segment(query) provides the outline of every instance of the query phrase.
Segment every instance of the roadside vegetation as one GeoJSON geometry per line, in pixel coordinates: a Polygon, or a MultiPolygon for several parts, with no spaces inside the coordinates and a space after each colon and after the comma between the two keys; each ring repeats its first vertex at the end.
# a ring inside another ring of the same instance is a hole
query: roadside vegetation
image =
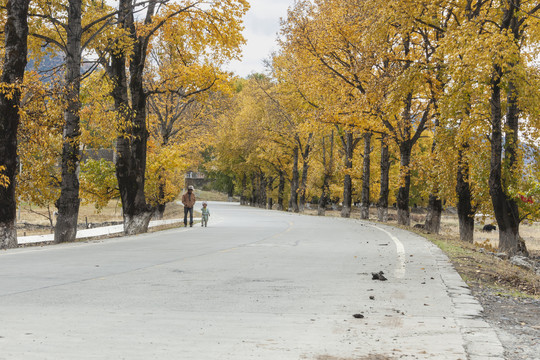
{"type": "MultiPolygon", "coordinates": [[[[50,224],[56,221],[54,212],[47,208],[37,207],[22,203],[17,212],[18,216],[17,227],[18,236],[37,235],[53,233],[54,229],[50,224]]],[[[123,223],[120,200],[110,202],[105,206],[97,209],[94,204],[82,205],[80,209],[79,224],[79,228],[97,227],[123,223]]],[[[169,202],[163,215],[163,219],[183,219],[183,208],[179,198],[174,201],[169,202]]],[[[199,205],[203,201],[227,201],[227,195],[216,191],[195,190],[199,205]]],[[[156,227],[151,231],[162,230],[164,227],[156,227]]],[[[171,228],[179,225],[167,225],[166,228],[171,228]]],[[[198,209],[196,206],[194,214],[197,214],[198,209]]]]}
{"type": "MultiPolygon", "coordinates": [[[[428,235],[426,237],[436,244],[446,253],[465,282],[472,288],[489,288],[501,296],[522,297],[532,296],[540,300],[540,276],[532,271],[521,268],[495,256],[481,252],[480,249],[485,249],[484,244],[464,244],[456,237],[428,235]]],[[[540,254],[540,250],[533,251],[537,259],[540,254]]]]}

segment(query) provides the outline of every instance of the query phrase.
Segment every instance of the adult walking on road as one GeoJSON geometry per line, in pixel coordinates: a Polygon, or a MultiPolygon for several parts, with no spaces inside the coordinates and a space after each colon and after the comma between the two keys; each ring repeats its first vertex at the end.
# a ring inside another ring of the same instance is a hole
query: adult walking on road
{"type": "Polygon", "coordinates": [[[187,192],[183,194],[182,199],[182,203],[184,207],[184,225],[186,228],[187,224],[187,215],[189,211],[190,217],[190,227],[194,226],[193,225],[193,209],[196,202],[196,198],[194,192],[193,193],[194,188],[191,184],[188,188],[187,192]]]}

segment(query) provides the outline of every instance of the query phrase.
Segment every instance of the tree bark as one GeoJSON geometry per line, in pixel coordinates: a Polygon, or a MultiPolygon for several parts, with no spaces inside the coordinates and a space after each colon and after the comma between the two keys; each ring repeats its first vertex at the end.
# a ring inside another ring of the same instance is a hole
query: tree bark
{"type": "Polygon", "coordinates": [[[162,177],[161,174],[158,178],[159,185],[158,186],[158,203],[154,212],[154,219],[159,220],[163,219],[166,206],[164,199],[165,199],[165,185],[162,181],[162,177]]]}
{"type": "Polygon", "coordinates": [[[272,210],[273,208],[273,198],[271,195],[274,189],[274,182],[276,178],[277,177],[268,177],[266,183],[266,194],[265,194],[267,201],[267,209],[272,210]],[[270,195],[270,196],[267,195],[271,194],[270,195]]]}
{"type": "Polygon", "coordinates": [[[299,193],[299,211],[303,212],[305,208],[306,198],[307,181],[309,166],[309,162],[304,157],[303,159],[302,175],[301,177],[299,193]]]}
{"type": "MultiPolygon", "coordinates": [[[[120,25],[129,35],[133,43],[133,49],[128,60],[125,53],[113,54],[110,70],[114,84],[113,96],[120,119],[120,134],[117,140],[117,152],[116,173],[123,207],[124,225],[124,232],[128,235],[143,233],[147,231],[149,222],[153,212],[151,208],[146,202],[144,191],[148,132],[146,126],[146,114],[147,96],[143,87],[143,78],[149,38],[144,35],[138,35],[135,28],[133,6],[130,0],[120,0],[118,17],[120,25]],[[129,59],[129,83],[125,65],[129,59]]],[[[156,0],[151,0],[148,4],[145,23],[150,22],[156,5],[156,0]]]]}
{"type": "MultiPolygon", "coordinates": [[[[0,166],[6,167],[0,174],[7,177],[9,184],[5,186],[0,185],[0,249],[13,248],[17,246],[16,220],[16,200],[15,196],[16,176],[18,170],[17,145],[17,135],[20,118],[19,109],[21,92],[17,86],[10,95],[0,92],[0,166]]],[[[5,42],[5,54],[1,79],[1,83],[17,85],[22,83],[27,62],[27,47],[28,25],[27,20],[29,0],[8,0],[7,5],[7,17],[4,30],[5,42]]]]}
{"type": "Polygon", "coordinates": [[[242,175],[241,184],[240,205],[247,205],[247,199],[245,193],[246,195],[247,187],[247,179],[245,174],[242,175]]]}
{"type": "Polygon", "coordinates": [[[378,220],[381,222],[388,222],[388,208],[389,186],[390,159],[389,149],[387,142],[387,135],[383,135],[381,138],[381,153],[380,166],[381,170],[379,199],[377,204],[378,216],[378,220]]]}
{"type": "Polygon", "coordinates": [[[230,185],[227,190],[227,194],[229,199],[232,200],[233,196],[234,196],[235,186],[234,182],[231,179],[230,185]]]}
{"type": "Polygon", "coordinates": [[[281,210],[280,211],[284,210],[284,202],[285,182],[285,174],[283,171],[279,171],[279,178],[278,191],[277,206],[277,210],[281,210]]]}
{"type": "Polygon", "coordinates": [[[258,192],[257,179],[255,173],[252,173],[251,178],[251,189],[250,206],[255,207],[257,206],[258,200],[258,192]]]}
{"type": "Polygon", "coordinates": [[[364,135],[364,146],[363,169],[362,179],[361,210],[361,219],[369,219],[370,201],[370,177],[371,155],[371,143],[372,133],[367,131],[364,135]]]}
{"type": "MultiPolygon", "coordinates": [[[[457,206],[460,240],[471,243],[474,243],[474,219],[475,211],[472,205],[472,195],[469,182],[469,168],[468,163],[465,159],[461,148],[458,152],[458,164],[456,188],[456,192],[458,200],[457,202],[457,206]]],[[[466,144],[462,147],[467,148],[466,144]]]]}
{"type": "Polygon", "coordinates": [[[117,153],[116,172],[122,201],[124,221],[124,232],[128,235],[132,235],[146,232],[152,213],[151,207],[146,202],[144,191],[146,163],[146,149],[147,133],[145,127],[141,122],[141,112],[136,112],[130,132],[133,138],[119,137],[117,140],[117,153]]]}
{"type": "Polygon", "coordinates": [[[432,233],[438,234],[440,231],[441,220],[442,214],[442,200],[438,196],[434,194],[430,194],[428,202],[428,209],[424,227],[427,232],[432,233]]]}
{"type": "MultiPolygon", "coordinates": [[[[519,231],[519,209],[516,201],[510,197],[506,190],[511,178],[503,178],[502,146],[502,118],[501,95],[501,82],[502,70],[499,65],[495,65],[491,83],[491,121],[492,125],[491,142],[491,153],[489,187],[496,220],[499,227],[499,250],[511,256],[521,252],[526,253],[525,243],[520,242],[519,231]]],[[[512,169],[516,164],[517,160],[518,124],[518,111],[515,89],[512,83],[509,83],[509,92],[508,96],[506,122],[504,168],[506,177],[512,177],[512,169]]]]}
{"type": "Polygon", "coordinates": [[[326,172],[323,176],[323,183],[321,191],[321,195],[318,202],[318,216],[325,216],[325,213],[326,207],[329,201],[329,178],[326,172]]]}
{"type": "Polygon", "coordinates": [[[350,173],[352,169],[354,149],[357,143],[358,139],[354,139],[352,132],[346,130],[341,137],[344,150],[344,161],[345,173],[343,185],[343,205],[341,213],[341,217],[348,218],[350,217],[352,202],[352,179],[350,173]]]}
{"type": "MultiPolygon", "coordinates": [[[[442,209],[442,200],[438,197],[439,191],[439,186],[436,181],[432,181],[432,191],[429,196],[427,214],[424,227],[427,232],[432,233],[439,234],[441,225],[442,209]]],[[[437,143],[436,142],[436,136],[435,136],[433,141],[431,153],[436,162],[437,161],[435,155],[437,143]]],[[[439,126],[439,122],[437,119],[434,132],[436,135],[437,127],[439,126]]]]}
{"type": "Polygon", "coordinates": [[[397,196],[397,212],[398,224],[408,226],[410,226],[410,217],[409,200],[411,179],[409,165],[410,167],[410,161],[412,149],[412,141],[403,141],[400,145],[400,185],[397,196]]]}
{"type": "Polygon", "coordinates": [[[309,157],[311,149],[311,141],[314,134],[310,133],[303,152],[302,153],[302,158],[303,164],[301,181],[300,188],[299,206],[299,210],[303,212],[305,207],[306,199],[306,195],[307,183],[309,167],[309,157]]]}
{"type": "Polygon", "coordinates": [[[259,189],[258,204],[259,208],[266,208],[267,202],[267,190],[266,192],[267,186],[267,179],[264,173],[260,171],[259,176],[259,189]]]}
{"type": "Polygon", "coordinates": [[[298,200],[299,182],[299,173],[298,169],[299,155],[299,148],[296,146],[293,150],[293,166],[291,182],[291,189],[289,203],[289,210],[298,214],[299,210],[298,200]]]}
{"type": "Polygon", "coordinates": [[[66,30],[66,65],[65,84],[66,108],[64,112],[63,146],[61,163],[62,175],[60,196],[56,203],[58,214],[54,236],[54,243],[71,242],[76,240],[78,216],[80,204],[79,191],[80,134],[80,106],[81,61],[82,15],[82,0],[74,0],[69,2],[68,11],[68,24],[66,30]]]}
{"type": "Polygon", "coordinates": [[[332,131],[330,138],[330,148],[328,152],[329,159],[326,158],[327,151],[325,143],[325,139],[324,136],[322,140],[323,162],[323,166],[324,170],[322,184],[321,189],[321,193],[318,204],[318,216],[324,216],[325,214],[326,207],[329,201],[330,195],[329,183],[332,170],[333,166],[333,159],[334,137],[334,132],[332,131]]]}

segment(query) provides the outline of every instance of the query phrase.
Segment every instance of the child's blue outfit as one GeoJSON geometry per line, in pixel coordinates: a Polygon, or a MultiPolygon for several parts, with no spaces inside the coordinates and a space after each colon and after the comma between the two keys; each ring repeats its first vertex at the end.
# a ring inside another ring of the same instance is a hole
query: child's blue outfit
{"type": "Polygon", "coordinates": [[[206,227],[207,225],[210,214],[209,209],[204,207],[201,209],[202,217],[201,226],[202,226],[206,227]]]}

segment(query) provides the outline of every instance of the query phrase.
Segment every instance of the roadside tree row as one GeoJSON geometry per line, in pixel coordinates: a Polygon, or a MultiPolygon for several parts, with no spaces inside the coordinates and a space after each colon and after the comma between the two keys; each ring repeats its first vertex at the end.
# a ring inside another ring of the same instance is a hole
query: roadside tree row
{"type": "Polygon", "coordinates": [[[519,235],[519,225],[524,219],[535,220],[540,215],[539,156],[540,105],[537,60],[539,40],[539,3],[515,1],[478,2],[466,1],[388,1],[302,0],[294,3],[282,25],[279,38],[280,48],[271,58],[268,76],[254,75],[243,83],[224,122],[216,164],[234,177],[244,197],[250,197],[253,204],[266,204],[269,194],[275,194],[279,208],[285,208],[285,187],[289,187],[288,208],[292,211],[302,210],[307,198],[319,199],[321,215],[328,199],[339,197],[343,217],[349,217],[352,202],[360,203],[362,219],[368,217],[370,204],[376,204],[380,221],[388,219],[388,205],[396,203],[398,224],[410,225],[410,206],[423,204],[428,210],[424,226],[430,232],[439,232],[443,207],[451,205],[457,207],[461,239],[473,242],[474,216],[479,213],[494,216],[498,225],[500,250],[512,254],[527,251],[519,235]]]}
{"type": "Polygon", "coordinates": [[[85,0],[33,1],[4,0],[0,3],[3,51],[0,128],[2,135],[0,142],[0,248],[16,246],[15,212],[18,200],[45,207],[57,212],[55,242],[73,241],[76,236],[80,201],[93,202],[99,208],[111,199],[121,197],[125,234],[146,232],[151,216],[163,214],[165,204],[177,195],[184,171],[193,164],[205,138],[211,133],[209,125],[223,97],[230,91],[230,75],[220,70],[223,64],[239,57],[239,49],[243,43],[241,19],[250,5],[244,0],[211,1],[191,0],[180,1],[154,0],[139,2],[128,0],[109,2],[85,0]],[[98,158],[88,155],[109,150],[115,159],[98,158]]]}

